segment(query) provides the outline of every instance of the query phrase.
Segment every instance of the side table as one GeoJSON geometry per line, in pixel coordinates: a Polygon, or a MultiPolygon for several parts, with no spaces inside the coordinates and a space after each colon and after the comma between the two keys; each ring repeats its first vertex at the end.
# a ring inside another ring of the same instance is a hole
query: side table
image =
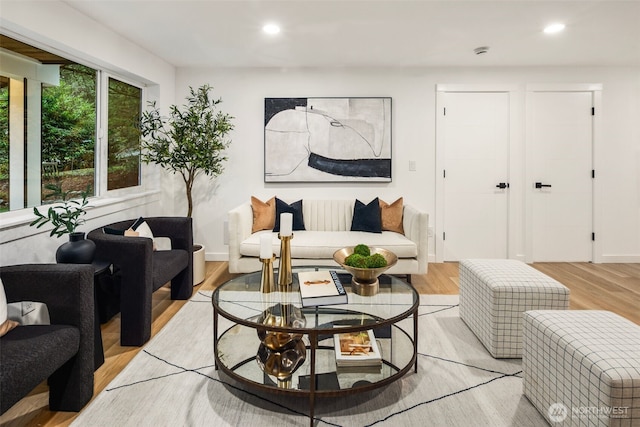
{"type": "Polygon", "coordinates": [[[101,332],[101,324],[100,320],[98,299],[97,292],[98,285],[103,276],[110,275],[110,271],[111,263],[107,261],[95,260],[91,263],[94,269],[94,305],[95,309],[94,332],[94,371],[98,369],[104,362],[104,351],[101,332]]]}

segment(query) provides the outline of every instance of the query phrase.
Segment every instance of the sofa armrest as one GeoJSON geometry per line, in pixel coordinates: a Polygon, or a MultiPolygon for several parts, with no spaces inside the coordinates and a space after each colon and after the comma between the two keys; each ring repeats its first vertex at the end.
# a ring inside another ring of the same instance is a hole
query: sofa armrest
{"type": "Polygon", "coordinates": [[[228,213],[229,247],[229,273],[239,273],[238,263],[241,257],[240,250],[240,243],[251,235],[253,220],[253,213],[251,204],[247,202],[233,209],[228,213]]]}
{"type": "Polygon", "coordinates": [[[419,266],[419,270],[421,274],[426,274],[428,267],[428,215],[426,212],[422,212],[410,205],[405,204],[403,212],[403,227],[405,232],[405,236],[417,244],[418,251],[417,258],[419,266]]]}

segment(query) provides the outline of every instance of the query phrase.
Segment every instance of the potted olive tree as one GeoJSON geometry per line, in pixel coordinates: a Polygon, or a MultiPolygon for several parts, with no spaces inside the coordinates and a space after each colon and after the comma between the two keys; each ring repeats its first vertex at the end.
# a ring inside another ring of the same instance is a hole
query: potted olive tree
{"type": "MultiPolygon", "coordinates": [[[[151,102],[148,110],[142,113],[140,124],[140,130],[143,137],[142,158],[146,163],[155,163],[172,172],[180,175],[185,185],[187,204],[187,216],[192,217],[193,203],[192,189],[197,176],[204,175],[214,178],[224,172],[223,164],[227,159],[224,151],[230,144],[227,134],[234,128],[231,116],[218,110],[218,106],[222,101],[211,96],[212,87],[206,84],[196,89],[190,87],[190,95],[186,97],[187,103],[181,107],[173,104],[170,108],[168,117],[162,117],[155,102],[151,102]]],[[[194,284],[200,283],[204,278],[204,247],[195,244],[194,251],[194,284]]]]}

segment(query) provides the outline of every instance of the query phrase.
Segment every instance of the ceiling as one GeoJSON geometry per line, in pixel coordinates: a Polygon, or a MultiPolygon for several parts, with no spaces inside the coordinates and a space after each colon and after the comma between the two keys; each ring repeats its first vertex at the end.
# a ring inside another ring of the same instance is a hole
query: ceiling
{"type": "Polygon", "coordinates": [[[177,67],[423,67],[448,66],[640,66],[640,0],[628,1],[601,0],[597,1],[552,1],[374,0],[64,0],[67,4],[177,67]],[[563,21],[567,28],[560,34],[544,35],[543,26],[556,21],[563,21]],[[282,32],[269,37],[260,30],[266,22],[279,22],[282,32]],[[489,52],[479,55],[473,52],[479,46],[490,46],[489,52]]]}

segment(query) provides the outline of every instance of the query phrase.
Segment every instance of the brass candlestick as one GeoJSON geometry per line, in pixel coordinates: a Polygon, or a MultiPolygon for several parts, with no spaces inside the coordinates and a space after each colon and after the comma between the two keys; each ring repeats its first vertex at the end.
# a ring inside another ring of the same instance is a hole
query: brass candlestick
{"type": "Polygon", "coordinates": [[[280,260],[278,278],[278,285],[281,287],[285,287],[292,284],[292,275],[291,256],[290,241],[293,237],[293,234],[289,236],[282,236],[278,233],[278,237],[281,241],[280,252],[280,260]]]}
{"type": "Polygon", "coordinates": [[[268,293],[276,291],[274,275],[273,261],[275,260],[275,254],[270,258],[260,258],[260,260],[263,264],[262,269],[260,289],[261,293],[268,293]]]}

